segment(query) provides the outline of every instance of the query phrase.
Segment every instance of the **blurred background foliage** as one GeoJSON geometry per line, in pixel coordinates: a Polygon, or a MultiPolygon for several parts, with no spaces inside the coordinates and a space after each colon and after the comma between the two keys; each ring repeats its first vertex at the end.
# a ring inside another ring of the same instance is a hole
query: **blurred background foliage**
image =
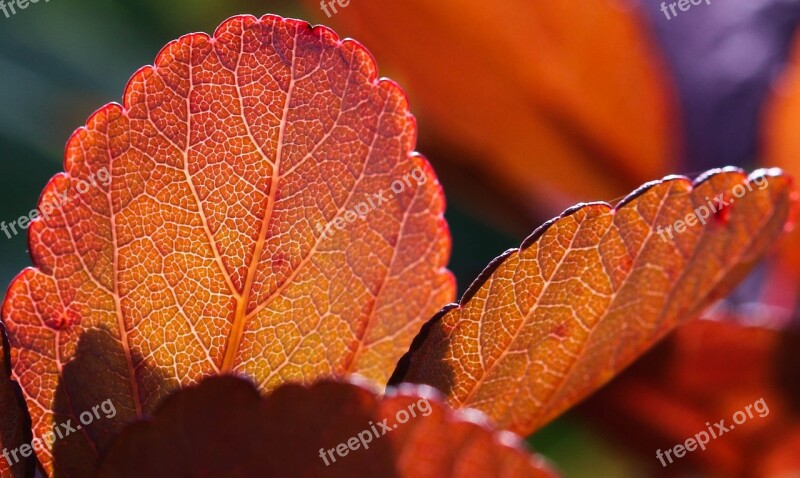
{"type": "MultiPolygon", "coordinates": [[[[169,41],[194,30],[210,32],[224,19],[237,13],[274,13],[332,25],[346,37],[352,33],[338,28],[336,17],[328,21],[313,2],[259,0],[54,0],[32,4],[9,19],[0,15],[0,220],[10,222],[34,209],[40,191],[51,176],[60,171],[65,140],[91,113],[107,102],[119,101],[125,83],[138,67],[152,62],[159,49],[169,41]]],[[[663,81],[674,94],[675,128],[669,173],[696,174],[709,168],[730,164],[750,169],[758,163],[761,118],[770,85],[782,70],[800,14],[800,0],[726,0],[696,7],[671,20],[665,20],[657,0],[642,0],[627,6],[636,9],[641,28],[653,42],[655,54],[665,67],[663,81]]],[[[559,213],[565,201],[615,200],[620,197],[564,197],[562,201],[532,201],[509,194],[505,184],[479,170],[458,167],[461,151],[436,134],[442,127],[424,114],[427,110],[414,89],[408,90],[413,110],[419,117],[421,135],[418,150],[427,155],[439,173],[448,198],[448,218],[454,241],[452,265],[462,292],[490,260],[508,248],[515,247],[542,222],[559,213]]],[[[529,439],[535,448],[557,463],[566,476],[644,476],[651,473],[655,457],[638,453],[611,441],[602,430],[588,426],[581,415],[572,412],[529,439]]],[[[15,274],[30,264],[25,234],[8,239],[0,232],[0,282],[7,285],[15,274]]],[[[381,72],[405,85],[403,64],[392,62],[391,51],[378,55],[381,72]]],[[[420,11],[419,23],[442,22],[420,11]]],[[[527,158],[526,166],[534,170],[541,158],[527,158]]],[[[460,50],[465,59],[480,52],[460,50]]],[[[531,56],[541,46],[530,44],[531,56]]],[[[453,23],[462,12],[452,11],[453,23]]],[[[494,2],[484,2],[489,10],[494,2]]],[[[338,15],[349,15],[345,8],[338,15]]]]}

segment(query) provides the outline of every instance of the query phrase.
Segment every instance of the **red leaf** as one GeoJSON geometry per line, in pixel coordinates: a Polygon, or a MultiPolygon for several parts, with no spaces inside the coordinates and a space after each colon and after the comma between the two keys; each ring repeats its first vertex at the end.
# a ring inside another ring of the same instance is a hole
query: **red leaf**
{"type": "Polygon", "coordinates": [[[704,472],[727,477],[769,477],[794,476],[800,473],[797,443],[800,438],[800,372],[796,365],[800,360],[800,334],[789,331],[778,331],[742,326],[731,323],[702,320],[684,325],[595,396],[581,409],[628,448],[638,452],[653,469],[675,477],[704,472]],[[706,422],[714,424],[724,418],[726,426],[734,423],[731,417],[761,399],[760,409],[751,408],[753,417],[708,443],[703,451],[698,449],[678,459],[674,455],[666,471],[655,455],[656,450],[668,450],[707,429],[706,422]]]}
{"type": "Polygon", "coordinates": [[[111,448],[101,467],[100,476],[137,478],[147,476],[227,476],[310,477],[452,478],[461,477],[554,477],[547,465],[526,453],[519,438],[507,433],[496,433],[488,429],[473,412],[451,412],[430,389],[405,386],[381,398],[372,391],[356,384],[325,381],[310,386],[284,385],[263,399],[252,385],[231,377],[219,377],[206,380],[198,387],[180,391],[167,399],[151,420],[133,425],[125,430],[111,448]]]}

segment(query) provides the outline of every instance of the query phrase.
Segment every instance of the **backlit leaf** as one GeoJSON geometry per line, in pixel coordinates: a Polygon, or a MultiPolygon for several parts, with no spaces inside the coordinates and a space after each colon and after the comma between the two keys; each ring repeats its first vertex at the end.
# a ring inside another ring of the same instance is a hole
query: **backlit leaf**
{"type": "Polygon", "coordinates": [[[8,349],[3,326],[0,322],[0,452],[4,452],[0,457],[0,477],[19,478],[33,475],[35,461],[29,453],[27,458],[21,454],[19,448],[25,444],[30,444],[30,424],[24,408],[24,403],[15,385],[10,379],[10,365],[8,361],[8,349]]]}
{"type": "Polygon", "coordinates": [[[546,477],[555,476],[545,463],[525,451],[519,438],[509,433],[491,431],[474,411],[453,411],[441,403],[434,390],[406,385],[382,398],[365,387],[350,383],[323,381],[310,386],[284,385],[262,399],[253,385],[232,377],[210,378],[195,388],[183,390],[168,398],[152,419],[129,426],[114,444],[101,466],[100,477],[191,476],[342,477],[423,478],[479,477],[483,478],[546,477]]]}
{"type": "Polygon", "coordinates": [[[694,184],[681,177],[671,177],[640,188],[614,208],[604,203],[579,205],[538,229],[519,249],[510,250],[493,262],[466,292],[459,305],[448,306],[425,326],[408,353],[401,361],[390,383],[405,381],[430,384],[445,392],[451,405],[476,408],[487,413],[498,425],[524,435],[532,432],[612,378],[679,323],[695,318],[705,306],[729,292],[782,232],[792,203],[790,181],[777,170],[761,170],[748,178],[738,169],[708,172],[694,184]],[[675,221],[686,221],[694,211],[707,218],[685,229],[675,221]],[[720,196],[729,205],[715,213],[709,210],[709,199],[715,210],[720,196]]]}
{"type": "MultiPolygon", "coordinates": [[[[391,2],[353,1],[330,17],[319,16],[348,35],[366,42],[384,67],[394,69],[424,118],[424,134],[438,144],[445,141],[465,155],[452,155],[457,167],[464,170],[464,161],[488,175],[482,180],[512,191],[525,204],[547,204],[562,208],[583,197],[613,198],[626,194],[631,188],[670,172],[680,141],[673,108],[674,100],[667,72],[638,12],[627,1],[597,0],[589,2],[508,0],[496,3],[483,0],[414,0],[391,2]]],[[[320,12],[319,0],[306,0],[309,10],[320,12]]]]}
{"type": "Polygon", "coordinates": [[[121,424],[149,411],[170,391],[214,374],[233,372],[248,376],[264,391],[289,380],[307,382],[319,377],[357,372],[383,384],[425,319],[454,297],[454,280],[445,266],[451,252],[442,191],[426,160],[414,152],[416,127],[403,92],[391,81],[378,79],[373,57],[355,41],[341,41],[331,30],[273,16],[237,16],[223,23],[213,36],[192,33],[165,46],[154,63],[136,72],[124,92],[123,103],[102,107],[68,142],[63,172],[47,185],[39,206],[46,218],[31,225],[30,246],[35,267],[24,271],[10,287],[1,315],[9,330],[14,374],[26,394],[37,436],[111,398],[119,413],[67,438],[39,456],[49,471],[55,452],[63,475],[85,475],[121,424]]]}
{"type": "Polygon", "coordinates": [[[800,333],[742,326],[734,323],[699,320],[684,325],[579,408],[602,427],[606,436],[610,433],[652,466],[653,472],[663,469],[653,450],[666,450],[707,429],[706,422],[714,424],[724,419],[723,425],[733,424],[733,415],[752,405],[746,421],[708,443],[705,447],[678,459],[673,454],[670,469],[682,476],[696,475],[702,471],[715,476],[738,477],[787,477],[800,475],[800,457],[797,453],[800,428],[800,333]]]}

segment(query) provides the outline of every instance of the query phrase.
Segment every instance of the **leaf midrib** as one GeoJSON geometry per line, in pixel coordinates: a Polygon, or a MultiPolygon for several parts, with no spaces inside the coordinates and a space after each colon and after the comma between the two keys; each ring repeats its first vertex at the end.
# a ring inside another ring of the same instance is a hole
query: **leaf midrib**
{"type": "MultiPolygon", "coordinates": [[[[247,316],[247,309],[257,269],[258,263],[261,258],[266,240],[266,235],[274,210],[277,192],[281,177],[280,169],[283,151],[284,138],[295,80],[294,66],[295,62],[297,45],[297,39],[295,37],[292,52],[292,58],[290,68],[290,78],[282,115],[277,143],[276,155],[273,168],[273,177],[270,183],[270,190],[267,200],[267,208],[264,214],[255,248],[248,269],[248,273],[243,288],[243,292],[237,299],[237,306],[230,334],[227,341],[225,353],[220,371],[222,373],[228,373],[233,370],[243,335],[247,316]]],[[[242,116],[250,137],[254,140],[247,121],[242,102],[242,116]]],[[[242,98],[238,78],[236,74],[236,88],[241,103],[242,98]]],[[[268,160],[259,144],[255,143],[256,148],[268,160]]]]}

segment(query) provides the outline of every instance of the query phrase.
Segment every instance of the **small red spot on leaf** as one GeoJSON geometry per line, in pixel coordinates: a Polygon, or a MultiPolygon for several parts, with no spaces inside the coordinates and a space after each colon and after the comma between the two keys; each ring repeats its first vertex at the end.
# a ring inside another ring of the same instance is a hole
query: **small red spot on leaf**
{"type": "Polygon", "coordinates": [[[75,325],[80,323],[80,316],[77,312],[68,309],[68,310],[55,314],[45,323],[54,330],[62,330],[70,326],[75,325]]]}
{"type": "Polygon", "coordinates": [[[713,218],[717,224],[724,225],[728,224],[730,216],[730,206],[723,206],[715,212],[713,218]]]}
{"type": "Polygon", "coordinates": [[[563,323],[562,323],[555,327],[551,333],[553,335],[554,335],[560,339],[564,338],[566,335],[567,329],[565,324],[563,323]]]}

